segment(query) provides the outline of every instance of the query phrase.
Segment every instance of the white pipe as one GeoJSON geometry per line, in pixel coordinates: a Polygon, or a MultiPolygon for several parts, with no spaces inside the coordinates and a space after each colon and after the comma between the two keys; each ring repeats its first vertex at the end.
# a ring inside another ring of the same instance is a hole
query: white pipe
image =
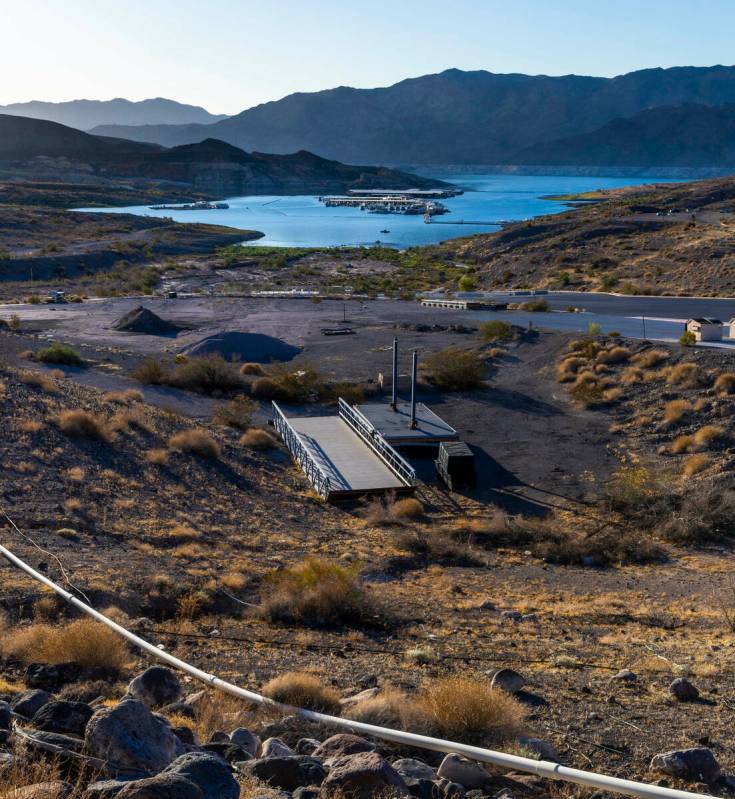
{"type": "Polygon", "coordinates": [[[258,704],[281,708],[311,721],[342,727],[395,743],[446,753],[455,753],[479,762],[488,763],[503,768],[522,771],[542,777],[570,782],[594,788],[646,799],[715,799],[712,796],[667,788],[566,767],[556,763],[531,759],[455,742],[386,728],[281,704],[259,694],[237,686],[199,669],[147,642],[86,604],[14,555],[10,550],[0,544],[0,553],[11,563],[64,598],[68,602],[107,626],[140,648],[172,666],[211,686],[236,697],[258,704]]]}

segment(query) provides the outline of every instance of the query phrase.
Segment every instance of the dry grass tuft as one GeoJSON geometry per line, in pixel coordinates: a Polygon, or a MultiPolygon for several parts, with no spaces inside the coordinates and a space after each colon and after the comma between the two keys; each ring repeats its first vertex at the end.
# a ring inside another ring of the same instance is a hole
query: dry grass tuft
{"type": "Polygon", "coordinates": [[[188,452],[194,453],[200,457],[211,459],[218,459],[220,456],[220,447],[210,433],[203,429],[199,428],[194,428],[182,431],[171,436],[168,442],[170,448],[183,453],[188,452]]]}
{"type": "Polygon", "coordinates": [[[669,424],[678,423],[691,414],[693,410],[693,406],[688,400],[682,399],[676,399],[667,403],[664,410],[664,421],[669,424]]]}
{"type": "Polygon", "coordinates": [[[717,394],[724,395],[729,395],[735,393],[735,372],[724,372],[718,376],[714,384],[714,388],[717,394]]]}
{"type": "Polygon", "coordinates": [[[343,711],[343,716],[357,722],[401,729],[422,733],[430,731],[427,718],[425,713],[413,697],[398,689],[391,687],[386,687],[374,696],[359,701],[347,706],[343,711]]]}
{"type": "Polygon", "coordinates": [[[287,672],[271,680],[263,687],[262,694],[279,703],[334,715],[338,715],[340,709],[339,696],[334,690],[326,686],[315,676],[301,672],[287,672]]]}
{"type": "Polygon", "coordinates": [[[12,631],[4,636],[2,644],[3,655],[17,658],[25,663],[40,662],[55,664],[73,662],[85,667],[97,667],[118,671],[124,666],[129,654],[124,640],[112,630],[91,619],[79,619],[62,626],[52,626],[45,624],[36,624],[12,631]]]}
{"type": "Polygon", "coordinates": [[[264,450],[274,448],[277,443],[273,436],[268,431],[258,428],[253,428],[244,433],[239,440],[240,445],[255,450],[264,450]]]}
{"type": "Polygon", "coordinates": [[[705,425],[694,434],[694,440],[695,446],[699,449],[707,449],[714,443],[722,439],[725,435],[724,429],[715,425],[705,425]]]}
{"type": "Polygon", "coordinates": [[[684,462],[682,468],[682,476],[688,478],[705,470],[710,465],[710,460],[706,455],[700,454],[695,454],[687,458],[684,462]]]}
{"type": "Polygon", "coordinates": [[[370,602],[358,580],[358,570],[355,566],[345,567],[315,558],[310,558],[302,563],[273,572],[265,578],[262,585],[260,611],[263,616],[274,621],[295,622],[311,626],[326,626],[358,620],[364,617],[370,609],[370,602]]]}
{"type": "Polygon", "coordinates": [[[168,450],[164,448],[151,448],[145,454],[145,460],[149,463],[161,466],[166,464],[168,460],[168,450]]]}
{"type": "Polygon", "coordinates": [[[639,353],[633,357],[633,363],[637,366],[643,369],[650,369],[659,365],[669,358],[669,354],[666,350],[658,349],[654,349],[639,353]]]}
{"type": "Polygon", "coordinates": [[[59,389],[55,381],[49,376],[45,374],[35,372],[25,371],[20,374],[19,380],[24,384],[52,394],[58,393],[59,389]]]}
{"type": "Polygon", "coordinates": [[[596,357],[596,362],[604,364],[617,364],[626,362],[630,359],[631,353],[629,348],[622,346],[614,346],[609,349],[604,350],[598,353],[596,357]]]}
{"type": "Polygon", "coordinates": [[[620,376],[620,383],[627,385],[631,385],[639,383],[643,381],[643,373],[641,369],[634,366],[632,366],[625,369],[620,376]]]}
{"type": "Polygon", "coordinates": [[[248,430],[252,422],[252,417],[258,408],[258,403],[243,394],[237,396],[228,402],[218,406],[214,409],[213,416],[213,421],[217,424],[230,427],[244,431],[248,430]]]}
{"type": "Polygon", "coordinates": [[[42,429],[43,425],[40,421],[32,419],[24,419],[19,422],[19,427],[21,431],[29,434],[33,434],[38,432],[42,429]]]}
{"type": "Polygon", "coordinates": [[[261,364],[255,363],[249,362],[251,363],[244,363],[240,368],[240,374],[244,376],[264,376],[264,370],[261,364]]]}
{"type": "Polygon", "coordinates": [[[487,678],[464,674],[458,674],[432,680],[423,687],[419,696],[419,703],[436,733],[448,738],[462,740],[477,740],[500,743],[514,738],[522,731],[525,715],[523,708],[513,697],[501,690],[491,690],[487,678]]]}
{"type": "Polygon", "coordinates": [[[421,502],[415,498],[410,497],[395,501],[392,505],[392,512],[395,517],[401,519],[413,519],[422,516],[424,512],[424,508],[421,502]]]}
{"type": "Polygon", "coordinates": [[[103,418],[85,410],[79,409],[75,410],[64,410],[51,419],[63,433],[71,437],[83,437],[107,441],[111,441],[111,432],[106,422],[103,418]]]}
{"type": "Polygon", "coordinates": [[[696,387],[701,384],[703,377],[702,371],[698,365],[694,363],[687,362],[668,367],[665,371],[667,383],[671,385],[678,385],[684,387],[696,387]]]}
{"type": "Polygon", "coordinates": [[[557,369],[557,380],[562,383],[573,381],[578,371],[587,364],[587,359],[576,355],[571,355],[562,360],[557,369]]]}
{"type": "Polygon", "coordinates": [[[143,393],[136,389],[130,389],[123,391],[114,391],[103,394],[101,398],[103,402],[108,402],[113,404],[126,405],[143,402],[144,398],[143,393]]]}

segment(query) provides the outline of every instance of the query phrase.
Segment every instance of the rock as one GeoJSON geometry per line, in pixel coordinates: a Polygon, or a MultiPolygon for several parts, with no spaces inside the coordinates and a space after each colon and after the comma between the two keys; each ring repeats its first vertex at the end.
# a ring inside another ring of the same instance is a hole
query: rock
{"type": "MultiPolygon", "coordinates": [[[[84,739],[77,736],[68,735],[64,734],[34,730],[33,737],[43,743],[48,743],[66,750],[79,753],[84,749],[84,739]]],[[[32,746],[32,742],[27,745],[32,746]]]]}
{"type": "Polygon", "coordinates": [[[651,762],[651,767],[669,775],[693,782],[703,782],[711,785],[718,779],[721,773],[720,766],[713,753],[709,748],[701,747],[660,753],[654,756],[651,762]]]}
{"type": "Polygon", "coordinates": [[[435,781],[421,778],[404,778],[404,781],[412,797],[416,799],[436,799],[435,794],[435,781]]]}
{"type": "Polygon", "coordinates": [[[182,743],[191,746],[199,746],[198,738],[193,730],[186,726],[177,726],[172,728],[172,730],[182,743]]]}
{"type": "Polygon", "coordinates": [[[179,331],[181,329],[176,325],[163,319],[153,312],[142,306],[137,306],[119,319],[112,325],[113,329],[126,332],[144,333],[150,335],[162,335],[171,334],[179,331]]]}
{"type": "Polygon", "coordinates": [[[10,729],[12,717],[10,704],[4,701],[0,701],[0,730],[6,730],[10,729]]]}
{"type": "Polygon", "coordinates": [[[336,759],[347,755],[351,755],[364,752],[371,752],[375,750],[375,745],[360,737],[350,734],[343,733],[332,736],[324,741],[313,753],[313,756],[320,759],[327,765],[336,759]]]}
{"type": "Polygon", "coordinates": [[[319,788],[311,786],[302,786],[293,791],[292,796],[293,799],[318,799],[320,793],[319,788]]]}
{"type": "Polygon", "coordinates": [[[194,708],[183,700],[179,702],[174,702],[164,706],[160,710],[161,713],[168,716],[175,715],[191,720],[196,720],[196,714],[194,708]]]}
{"type": "Polygon", "coordinates": [[[297,754],[304,755],[312,755],[321,744],[319,740],[312,738],[300,738],[295,745],[295,750],[297,754]]]}
{"type": "Polygon", "coordinates": [[[116,799],[203,799],[204,794],[200,787],[185,777],[175,774],[161,774],[151,778],[129,782],[117,795],[116,799]]]}
{"type": "Polygon", "coordinates": [[[438,777],[435,769],[420,760],[411,758],[404,758],[396,760],[392,764],[393,767],[400,776],[406,781],[410,779],[418,780],[421,779],[430,780],[434,780],[438,777]]]}
{"type": "Polygon", "coordinates": [[[274,787],[287,791],[293,791],[301,786],[320,785],[326,776],[326,771],[321,762],[311,757],[294,755],[290,756],[261,758],[238,764],[237,769],[242,773],[256,778],[274,787]]]}
{"type": "Polygon", "coordinates": [[[206,752],[190,752],[180,756],[164,769],[163,773],[183,776],[199,787],[202,793],[203,799],[239,799],[240,793],[240,788],[231,773],[228,765],[216,755],[206,752]]]}
{"type": "Polygon", "coordinates": [[[128,693],[143,702],[150,708],[156,708],[179,701],[182,695],[181,683],[176,673],[167,667],[161,666],[152,666],[132,680],[128,687],[128,693]]]}
{"type": "Polygon", "coordinates": [[[480,764],[456,754],[447,754],[437,770],[437,775],[450,781],[458,783],[468,789],[481,788],[491,778],[489,772],[480,764]]]}
{"type": "Polygon", "coordinates": [[[365,700],[373,698],[380,693],[380,689],[377,687],[371,687],[373,688],[368,688],[354,695],[341,699],[340,698],[340,703],[344,708],[358,703],[365,700]]]}
{"type": "Polygon", "coordinates": [[[23,692],[14,697],[10,704],[12,710],[22,716],[30,720],[44,705],[51,701],[52,697],[47,691],[40,689],[32,689],[23,692]]]}
{"type": "Polygon", "coordinates": [[[239,746],[248,752],[253,757],[257,756],[260,745],[260,741],[259,737],[251,732],[247,728],[239,727],[230,733],[229,738],[231,742],[239,746]]]}
{"type": "Polygon", "coordinates": [[[435,783],[436,791],[436,795],[442,799],[463,799],[466,794],[465,788],[460,784],[444,778],[435,783]]]}
{"type": "Polygon", "coordinates": [[[66,799],[72,794],[72,786],[65,782],[59,781],[50,781],[48,782],[38,783],[24,787],[20,787],[3,794],[3,799],[66,799]]]}
{"type": "Polygon", "coordinates": [[[334,795],[349,796],[353,799],[371,799],[375,794],[408,795],[409,791],[403,779],[381,755],[374,751],[361,751],[355,754],[351,754],[332,760],[330,770],[322,784],[320,793],[325,799],[334,795]]]}
{"type": "Polygon", "coordinates": [[[0,752],[0,776],[14,765],[15,761],[15,757],[11,754],[7,752],[0,752]]]}
{"type": "Polygon", "coordinates": [[[24,678],[24,682],[28,688],[41,689],[52,692],[59,689],[65,684],[76,681],[82,673],[82,668],[79,664],[73,663],[52,664],[35,663],[28,665],[24,678]]]}
{"type": "Polygon", "coordinates": [[[210,743],[225,742],[230,742],[230,736],[225,732],[221,730],[215,730],[210,736],[210,743]]]}
{"type": "Polygon", "coordinates": [[[203,689],[187,695],[184,700],[184,703],[189,706],[198,717],[202,713],[204,709],[210,706],[212,702],[211,694],[208,690],[203,689]]]}
{"type": "Polygon", "coordinates": [[[481,601],[477,608],[481,610],[493,611],[497,609],[496,604],[492,601],[488,599],[481,601]]]}
{"type": "Polygon", "coordinates": [[[499,688],[511,694],[514,694],[521,690],[526,684],[526,680],[521,674],[510,668],[503,668],[496,671],[492,677],[490,687],[493,689],[499,688]]]}
{"type": "Polygon", "coordinates": [[[88,704],[80,702],[60,701],[49,701],[33,717],[32,722],[35,728],[42,731],[83,736],[86,726],[94,711],[88,704]]]}
{"type": "Polygon", "coordinates": [[[365,673],[358,676],[356,682],[361,688],[365,689],[377,686],[378,682],[378,677],[373,673],[365,673]]]}
{"type": "Polygon", "coordinates": [[[106,760],[114,767],[121,770],[138,770],[155,773],[161,771],[183,752],[183,745],[165,721],[151,713],[144,703],[128,696],[115,706],[100,708],[87,723],[85,738],[86,749],[94,756],[106,760]]]}
{"type": "Polygon", "coordinates": [[[122,789],[126,787],[130,782],[130,780],[124,780],[110,779],[108,780],[101,780],[88,785],[82,796],[82,799],[115,799],[122,789]]]}
{"type": "Polygon", "coordinates": [[[521,621],[525,623],[538,623],[539,618],[537,613],[530,613],[526,614],[522,614],[521,621]]]}
{"type": "Polygon", "coordinates": [[[272,737],[265,740],[262,744],[260,751],[260,758],[287,757],[295,755],[295,752],[281,740],[274,737],[272,737]]]}
{"type": "Polygon", "coordinates": [[[669,685],[669,691],[678,701],[685,702],[689,702],[696,701],[699,697],[699,691],[690,681],[684,678],[677,678],[669,685]]]}
{"type": "Polygon", "coordinates": [[[628,669],[622,669],[612,676],[610,680],[620,681],[628,683],[638,683],[638,675],[628,669]]]}
{"type": "Polygon", "coordinates": [[[214,753],[230,764],[240,761],[246,761],[251,758],[251,754],[241,747],[233,743],[229,739],[225,742],[211,742],[201,747],[202,750],[214,753]]]}
{"type": "Polygon", "coordinates": [[[522,615],[520,612],[512,610],[506,610],[501,612],[501,619],[518,623],[522,620],[522,615]]]}
{"type": "Polygon", "coordinates": [[[556,763],[560,763],[560,756],[553,744],[542,739],[531,737],[519,736],[518,743],[522,746],[538,755],[541,759],[556,763]]]}

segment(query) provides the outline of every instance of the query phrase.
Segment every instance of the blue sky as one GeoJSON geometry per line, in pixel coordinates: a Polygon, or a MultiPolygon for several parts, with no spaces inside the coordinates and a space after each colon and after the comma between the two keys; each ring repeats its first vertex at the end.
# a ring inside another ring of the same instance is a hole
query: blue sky
{"type": "Polygon", "coordinates": [[[0,104],[37,99],[51,100],[167,97],[208,107],[213,112],[230,113],[298,91],[312,91],[342,85],[373,87],[452,67],[535,74],[581,74],[609,76],[653,66],[730,64],[734,62],[735,0],[419,0],[131,0],[0,0],[0,104]]]}

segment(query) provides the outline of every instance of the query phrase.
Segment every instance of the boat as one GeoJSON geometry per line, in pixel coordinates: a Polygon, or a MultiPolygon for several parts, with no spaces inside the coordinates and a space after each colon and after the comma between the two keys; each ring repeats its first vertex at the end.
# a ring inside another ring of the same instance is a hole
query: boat
{"type": "Polygon", "coordinates": [[[390,230],[386,229],[384,229],[379,232],[382,234],[389,234],[390,232],[390,230]]]}
{"type": "Polygon", "coordinates": [[[218,202],[216,203],[204,201],[198,201],[194,203],[178,205],[156,205],[148,207],[151,210],[165,210],[188,211],[211,210],[225,210],[229,209],[229,204],[222,202],[218,202]]]}

